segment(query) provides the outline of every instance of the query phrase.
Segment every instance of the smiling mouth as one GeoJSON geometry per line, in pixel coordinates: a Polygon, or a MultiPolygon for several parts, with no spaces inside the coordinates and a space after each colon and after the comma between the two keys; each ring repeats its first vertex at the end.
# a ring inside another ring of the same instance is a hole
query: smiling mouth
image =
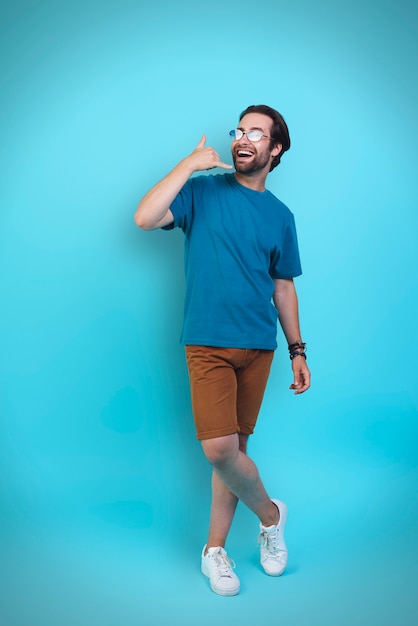
{"type": "Polygon", "coordinates": [[[239,158],[249,158],[253,156],[254,154],[253,152],[246,150],[237,150],[237,152],[236,153],[239,158]]]}

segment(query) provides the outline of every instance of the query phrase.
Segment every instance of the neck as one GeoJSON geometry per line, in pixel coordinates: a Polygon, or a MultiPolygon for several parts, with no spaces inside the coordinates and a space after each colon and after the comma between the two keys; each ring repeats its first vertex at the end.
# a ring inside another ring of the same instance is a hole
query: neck
{"type": "Polygon", "coordinates": [[[247,174],[235,171],[234,176],[238,183],[251,189],[261,192],[265,191],[265,182],[267,175],[267,173],[263,171],[252,174],[247,174]]]}

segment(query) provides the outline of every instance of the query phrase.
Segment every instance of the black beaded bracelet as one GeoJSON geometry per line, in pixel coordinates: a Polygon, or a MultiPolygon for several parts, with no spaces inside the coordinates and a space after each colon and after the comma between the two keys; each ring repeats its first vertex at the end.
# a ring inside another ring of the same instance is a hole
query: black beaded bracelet
{"type": "Polygon", "coordinates": [[[306,353],[304,352],[299,351],[295,350],[290,353],[290,359],[292,360],[297,356],[301,356],[305,358],[306,361],[306,353]]]}
{"type": "Polygon", "coordinates": [[[296,342],[292,344],[290,344],[288,345],[288,349],[290,353],[294,351],[296,349],[302,349],[304,352],[306,349],[306,343],[302,342],[296,342]]]}

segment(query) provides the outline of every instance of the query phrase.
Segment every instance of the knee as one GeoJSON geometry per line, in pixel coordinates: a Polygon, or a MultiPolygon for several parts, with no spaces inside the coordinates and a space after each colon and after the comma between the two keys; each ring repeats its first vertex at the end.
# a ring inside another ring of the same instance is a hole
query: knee
{"type": "Polygon", "coordinates": [[[209,463],[215,467],[221,467],[234,461],[239,451],[238,438],[233,435],[231,436],[222,437],[211,439],[201,441],[204,453],[209,463]]]}

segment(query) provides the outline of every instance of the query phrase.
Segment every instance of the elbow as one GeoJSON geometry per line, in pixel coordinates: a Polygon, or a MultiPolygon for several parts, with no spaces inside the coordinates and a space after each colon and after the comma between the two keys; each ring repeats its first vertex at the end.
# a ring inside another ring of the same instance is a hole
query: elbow
{"type": "Polygon", "coordinates": [[[151,230],[153,227],[142,213],[138,209],[135,214],[134,217],[135,224],[141,229],[144,230],[151,230]]]}

